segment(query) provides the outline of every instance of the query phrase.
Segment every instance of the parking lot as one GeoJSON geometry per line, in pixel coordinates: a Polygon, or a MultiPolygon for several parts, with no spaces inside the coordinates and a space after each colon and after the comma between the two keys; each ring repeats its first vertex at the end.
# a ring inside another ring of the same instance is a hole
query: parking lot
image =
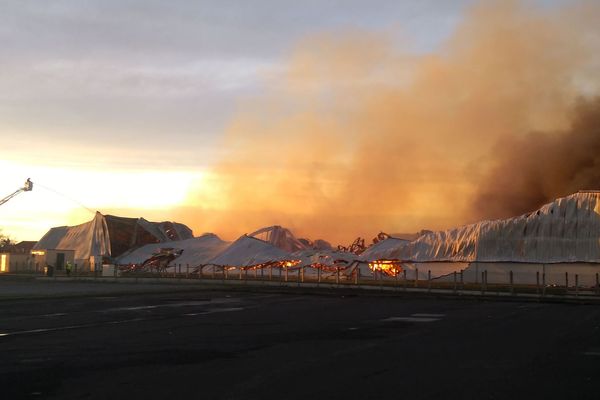
{"type": "MultiPolygon", "coordinates": [[[[424,298],[326,292],[309,294],[190,289],[181,292],[123,291],[124,286],[101,284],[102,290],[83,296],[0,300],[0,381],[4,398],[123,398],[298,399],[435,398],[547,398],[598,398],[597,367],[600,360],[600,310],[597,306],[424,298]]],[[[29,285],[50,285],[42,281],[29,285]]]]}

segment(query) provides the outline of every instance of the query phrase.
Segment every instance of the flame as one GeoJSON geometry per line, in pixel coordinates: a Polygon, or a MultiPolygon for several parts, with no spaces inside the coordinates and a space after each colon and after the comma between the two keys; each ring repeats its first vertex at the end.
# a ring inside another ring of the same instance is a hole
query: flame
{"type": "Polygon", "coordinates": [[[392,276],[394,277],[399,275],[403,271],[400,261],[396,260],[377,260],[369,263],[369,268],[374,272],[379,271],[384,274],[388,276],[392,276]]]}
{"type": "MultiPolygon", "coordinates": [[[[291,268],[301,263],[301,260],[285,260],[283,261],[269,261],[264,263],[243,267],[240,269],[247,270],[255,270],[267,268],[271,267],[278,268],[291,268]]],[[[236,267],[231,267],[234,268],[236,267]]]]}

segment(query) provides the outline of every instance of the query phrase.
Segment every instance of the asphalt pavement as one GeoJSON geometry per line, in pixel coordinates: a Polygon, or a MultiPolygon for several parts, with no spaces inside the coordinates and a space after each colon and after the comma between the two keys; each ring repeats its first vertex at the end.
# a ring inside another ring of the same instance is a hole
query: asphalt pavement
{"type": "Polygon", "coordinates": [[[473,299],[463,300],[326,293],[314,294],[224,291],[188,287],[185,292],[124,292],[122,285],[110,292],[105,284],[102,291],[84,296],[8,299],[0,300],[0,382],[3,398],[126,399],[202,398],[209,399],[379,399],[391,398],[428,399],[452,398],[469,399],[599,399],[598,376],[600,357],[600,307],[591,305],[500,302],[473,299]]]}

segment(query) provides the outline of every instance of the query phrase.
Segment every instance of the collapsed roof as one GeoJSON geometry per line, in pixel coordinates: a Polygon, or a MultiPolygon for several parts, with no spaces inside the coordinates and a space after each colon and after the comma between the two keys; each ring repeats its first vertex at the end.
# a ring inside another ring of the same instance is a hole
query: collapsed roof
{"type": "MultiPolygon", "coordinates": [[[[422,262],[434,261],[489,262],[518,262],[541,263],[576,262],[600,262],[600,191],[581,191],[569,196],[557,199],[532,212],[508,219],[480,222],[449,230],[427,233],[412,242],[403,242],[391,239],[387,239],[378,245],[384,249],[387,257],[422,262]]],[[[373,254],[377,251],[374,245],[373,254]]]]}
{"type": "Polygon", "coordinates": [[[148,244],[139,248],[130,251],[117,258],[116,263],[121,265],[130,264],[140,264],[154,255],[167,245],[175,249],[183,250],[182,254],[174,261],[178,264],[194,266],[207,263],[221,252],[226,249],[230,242],[223,241],[216,235],[211,233],[207,233],[196,238],[192,238],[171,242],[167,244],[163,243],[158,243],[148,244]]]}
{"type": "Polygon", "coordinates": [[[234,242],[221,253],[209,262],[212,264],[222,266],[231,266],[248,267],[263,264],[268,262],[289,260],[293,259],[290,253],[283,250],[263,240],[247,235],[243,235],[234,242]]]}
{"type": "Polygon", "coordinates": [[[292,252],[309,248],[308,246],[296,238],[290,230],[281,226],[275,225],[259,229],[247,236],[259,239],[283,250],[288,252],[292,252]]]}
{"type": "MultiPolygon", "coordinates": [[[[301,260],[305,266],[316,262],[333,265],[334,260],[345,259],[354,255],[331,250],[326,241],[304,242],[295,238],[293,234],[288,229],[278,226],[272,226],[257,230],[252,235],[244,235],[234,242],[225,242],[212,233],[205,234],[200,237],[167,243],[169,247],[179,250],[183,250],[182,255],[174,262],[178,264],[195,266],[212,264],[218,266],[254,266],[271,262],[301,260]],[[285,249],[296,249],[302,245],[302,250],[291,251],[285,249]]],[[[143,262],[166,246],[162,243],[157,243],[130,250],[115,260],[119,264],[138,264],[143,262]]]]}
{"type": "Polygon", "coordinates": [[[397,256],[398,249],[404,247],[411,241],[391,236],[374,244],[369,247],[360,255],[359,259],[363,261],[370,261],[388,259],[388,260],[395,259],[397,256]]]}
{"type": "Polygon", "coordinates": [[[174,222],[150,222],[142,218],[130,218],[105,215],[97,212],[91,221],[72,227],[65,226],[52,228],[37,242],[33,249],[37,250],[54,249],[75,250],[75,259],[87,259],[91,256],[108,256],[117,257],[129,250],[150,243],[161,243],[192,238],[193,234],[191,229],[182,224],[174,222]]]}
{"type": "MultiPolygon", "coordinates": [[[[370,247],[360,256],[359,260],[397,259],[405,261],[426,262],[448,261],[453,262],[517,262],[540,263],[577,262],[600,262],[600,191],[582,191],[546,204],[536,211],[512,218],[492,221],[484,221],[449,230],[435,232],[423,231],[417,239],[411,241],[393,237],[381,241],[370,247]]],[[[204,263],[226,266],[251,266],[273,261],[302,260],[302,264],[323,260],[329,263],[339,256],[330,250],[317,250],[299,240],[287,229],[280,226],[273,226],[260,229],[249,235],[244,235],[227,247],[227,243],[212,234],[193,239],[192,231],[185,225],[172,222],[153,223],[141,218],[127,218],[105,215],[98,212],[92,221],[77,226],[53,228],[34,246],[34,250],[53,249],[75,249],[75,259],[85,259],[92,255],[120,257],[119,263],[140,262],[136,257],[147,255],[162,247],[161,243],[179,240],[178,246],[183,247],[184,253],[179,262],[197,265],[204,263]],[[135,252],[125,252],[147,244],[154,244],[135,252]]],[[[356,258],[354,254],[339,253],[340,260],[356,258]]]]}
{"type": "Polygon", "coordinates": [[[302,250],[292,253],[292,259],[300,261],[300,266],[309,266],[314,265],[333,266],[339,263],[349,264],[357,258],[355,254],[347,252],[329,249],[321,250],[315,250],[309,249],[307,250],[302,250]]]}

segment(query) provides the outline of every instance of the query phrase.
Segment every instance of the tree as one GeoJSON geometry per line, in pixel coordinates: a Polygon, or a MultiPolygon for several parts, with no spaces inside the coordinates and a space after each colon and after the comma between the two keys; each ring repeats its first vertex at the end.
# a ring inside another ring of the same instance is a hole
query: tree
{"type": "Polygon", "coordinates": [[[9,250],[15,243],[9,236],[5,234],[0,230],[0,252],[4,252],[9,250]]]}

